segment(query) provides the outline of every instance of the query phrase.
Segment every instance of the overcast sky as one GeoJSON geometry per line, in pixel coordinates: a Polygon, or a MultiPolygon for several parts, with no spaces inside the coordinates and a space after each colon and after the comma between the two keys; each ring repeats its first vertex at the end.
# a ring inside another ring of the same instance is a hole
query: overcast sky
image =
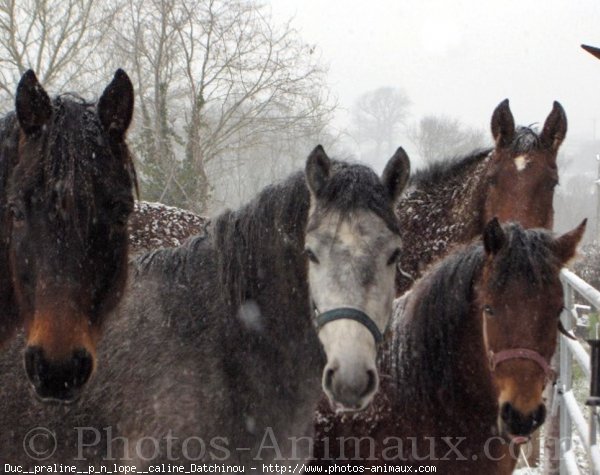
{"type": "Polygon", "coordinates": [[[595,121],[596,137],[600,139],[600,61],[581,49],[581,42],[600,47],[600,1],[516,0],[369,0],[271,0],[274,19],[294,17],[293,24],[307,43],[315,44],[329,70],[330,85],[340,104],[335,126],[342,128],[348,124],[347,111],[362,92],[384,86],[403,87],[412,101],[411,111],[413,121],[427,114],[454,116],[472,126],[488,129],[492,111],[501,100],[508,98],[517,123],[525,125],[544,121],[551,109],[553,100],[560,101],[567,113],[569,128],[565,150],[577,139],[593,138],[595,121]]]}

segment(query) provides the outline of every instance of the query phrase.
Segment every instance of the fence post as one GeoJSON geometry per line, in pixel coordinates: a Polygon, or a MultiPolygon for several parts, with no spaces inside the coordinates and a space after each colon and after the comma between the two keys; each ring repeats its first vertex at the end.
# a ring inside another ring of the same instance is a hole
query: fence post
{"type": "MultiPolygon", "coordinates": [[[[547,408],[551,411],[556,407],[555,411],[551,412],[545,427],[544,436],[544,475],[559,475],[560,465],[560,446],[559,442],[560,434],[560,413],[557,406],[560,402],[560,397],[555,391],[556,385],[546,387],[546,394],[547,408]]],[[[552,367],[558,370],[559,367],[560,343],[552,359],[552,367]]],[[[558,381],[554,384],[559,385],[558,381]]],[[[558,377],[560,380],[560,373],[558,377]]]]}
{"type": "MultiPolygon", "coordinates": [[[[560,354],[559,358],[560,364],[560,378],[558,382],[559,386],[558,394],[560,406],[560,430],[559,445],[560,449],[559,454],[565,451],[571,450],[572,436],[572,425],[570,416],[562,400],[561,395],[572,389],[572,356],[566,343],[564,338],[560,337],[560,354]]],[[[574,301],[573,290],[570,284],[565,282],[563,287],[564,289],[564,305],[565,309],[561,315],[562,322],[566,330],[570,331],[573,326],[573,311],[574,301]]],[[[560,473],[566,473],[566,469],[564,457],[560,456],[560,473]]]]}

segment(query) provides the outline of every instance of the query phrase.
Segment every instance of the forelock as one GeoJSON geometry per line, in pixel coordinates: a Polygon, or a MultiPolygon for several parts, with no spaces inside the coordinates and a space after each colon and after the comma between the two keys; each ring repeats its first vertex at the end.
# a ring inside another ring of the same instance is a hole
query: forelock
{"type": "Polygon", "coordinates": [[[399,234],[397,219],[393,211],[393,203],[378,176],[368,167],[357,164],[350,164],[334,161],[329,179],[324,187],[319,193],[317,207],[317,213],[334,211],[339,213],[341,220],[350,219],[353,211],[364,210],[372,212],[384,220],[389,229],[399,234]]]}
{"type": "Polygon", "coordinates": [[[529,153],[540,149],[541,145],[540,139],[536,131],[531,127],[520,126],[516,130],[515,137],[511,145],[511,151],[516,155],[529,153]]]}

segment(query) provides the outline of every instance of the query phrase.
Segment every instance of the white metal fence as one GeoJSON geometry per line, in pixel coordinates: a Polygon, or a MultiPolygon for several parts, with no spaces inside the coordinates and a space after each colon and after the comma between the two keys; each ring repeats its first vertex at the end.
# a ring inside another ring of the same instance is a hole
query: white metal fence
{"type": "MultiPolygon", "coordinates": [[[[586,460],[585,465],[590,468],[588,473],[600,475],[600,448],[598,444],[598,432],[599,422],[597,408],[581,405],[577,400],[573,391],[573,362],[579,367],[589,382],[591,375],[590,356],[581,342],[572,340],[560,334],[560,342],[558,350],[559,370],[557,385],[557,400],[559,411],[560,435],[559,439],[560,467],[560,475],[582,473],[579,467],[573,444],[573,431],[577,432],[585,451],[586,460]]],[[[564,327],[568,330],[575,330],[578,319],[578,308],[583,307],[576,304],[576,298],[586,301],[593,312],[600,312],[600,292],[569,270],[564,269],[561,273],[561,280],[563,284],[565,309],[562,313],[561,318],[564,327]]]]}

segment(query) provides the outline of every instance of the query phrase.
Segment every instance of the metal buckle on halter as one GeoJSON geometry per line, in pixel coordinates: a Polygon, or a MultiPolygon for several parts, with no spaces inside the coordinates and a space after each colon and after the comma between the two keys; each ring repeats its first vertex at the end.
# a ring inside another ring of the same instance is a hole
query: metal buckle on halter
{"type": "Polygon", "coordinates": [[[381,332],[374,321],[364,312],[355,308],[347,307],[333,309],[322,313],[319,313],[315,305],[315,321],[317,330],[321,329],[326,324],[332,321],[343,319],[353,320],[361,324],[369,330],[377,344],[381,343],[383,337],[381,332]]]}
{"type": "Polygon", "coordinates": [[[540,366],[544,373],[546,379],[546,383],[552,381],[552,382],[556,381],[556,371],[552,369],[546,359],[536,351],[524,348],[503,350],[497,353],[490,350],[488,353],[488,357],[491,371],[494,372],[499,363],[513,359],[526,359],[534,362],[540,366]]]}

